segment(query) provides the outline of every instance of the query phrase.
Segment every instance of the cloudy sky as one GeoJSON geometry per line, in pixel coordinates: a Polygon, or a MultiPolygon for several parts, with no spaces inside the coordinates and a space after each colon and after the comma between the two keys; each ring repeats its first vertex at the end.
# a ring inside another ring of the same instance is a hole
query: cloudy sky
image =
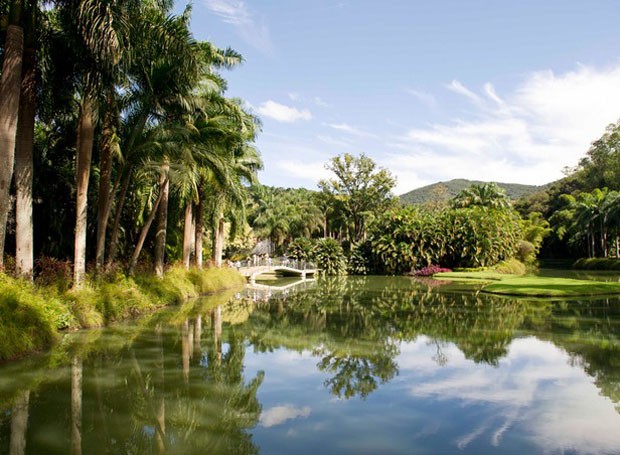
{"type": "MultiPolygon", "coordinates": [[[[615,0],[525,0],[517,2],[482,0],[414,0],[305,0],[194,0],[192,28],[197,39],[207,39],[222,47],[229,46],[244,54],[244,65],[224,75],[229,81],[228,96],[242,97],[263,120],[263,131],[257,143],[266,164],[260,180],[267,185],[316,188],[317,180],[329,175],[323,166],[331,157],[345,152],[366,154],[398,176],[397,194],[434,182],[457,178],[543,184],[561,177],[564,168],[575,166],[593,141],[603,133],[605,126],[620,119],[620,53],[616,52],[620,36],[620,10],[615,0]]],[[[185,6],[177,1],[179,12],[185,6]]]]}

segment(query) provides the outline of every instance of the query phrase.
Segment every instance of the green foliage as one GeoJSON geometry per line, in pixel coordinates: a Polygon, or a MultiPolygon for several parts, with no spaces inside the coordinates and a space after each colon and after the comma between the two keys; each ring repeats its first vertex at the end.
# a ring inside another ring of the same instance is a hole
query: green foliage
{"type": "Polygon", "coordinates": [[[310,238],[300,237],[291,242],[288,247],[287,254],[290,257],[296,260],[305,261],[311,261],[314,253],[314,244],[310,238]]]}
{"type": "Polygon", "coordinates": [[[346,153],[331,159],[325,168],[335,173],[336,179],[323,180],[319,181],[319,187],[332,205],[338,206],[340,214],[343,218],[345,231],[349,240],[354,241],[360,241],[364,236],[367,226],[376,213],[381,213],[394,204],[391,192],[397,182],[388,170],[379,168],[373,160],[363,154],[358,157],[346,153]]]}
{"type": "Polygon", "coordinates": [[[491,182],[480,185],[473,185],[460,191],[451,202],[453,207],[458,208],[466,208],[475,206],[486,207],[496,209],[504,209],[510,206],[510,201],[504,190],[495,183],[491,182]]]}
{"type": "Polygon", "coordinates": [[[620,258],[580,258],[573,264],[572,268],[576,269],[587,270],[620,270],[620,258]]]}
{"type": "Polygon", "coordinates": [[[29,352],[48,348],[55,339],[58,331],[65,329],[95,327],[145,314],[167,305],[182,303],[191,297],[228,288],[242,286],[246,279],[234,270],[225,268],[187,271],[181,268],[173,268],[161,279],[148,275],[139,275],[134,278],[113,275],[90,282],[79,290],[72,289],[63,293],[57,292],[57,285],[38,286],[0,274],[0,361],[29,352]]]}
{"type": "Polygon", "coordinates": [[[335,239],[328,238],[324,239],[320,239],[317,241],[314,249],[313,260],[318,268],[326,275],[342,275],[346,274],[346,258],[340,244],[335,239]]]}
{"type": "Polygon", "coordinates": [[[347,272],[352,275],[366,275],[372,272],[372,266],[370,263],[372,245],[369,241],[365,241],[353,245],[351,249],[347,264],[347,272]]]}
{"type": "Polygon", "coordinates": [[[58,299],[45,295],[37,290],[29,283],[12,279],[0,273],[0,360],[13,358],[27,352],[45,349],[56,339],[56,333],[57,329],[69,324],[71,318],[67,309],[58,299]]]}
{"type": "Polygon", "coordinates": [[[494,209],[478,206],[474,206],[467,208],[449,209],[431,211],[416,207],[407,207],[389,212],[381,216],[372,226],[369,239],[371,246],[371,263],[376,264],[378,273],[395,274],[404,274],[414,269],[434,264],[450,268],[461,267],[487,267],[514,256],[518,242],[522,236],[520,222],[515,212],[509,209],[494,209]]]}
{"type": "Polygon", "coordinates": [[[203,270],[194,269],[190,269],[187,273],[188,278],[192,283],[199,293],[203,294],[216,292],[225,289],[241,286],[245,285],[245,278],[234,270],[232,268],[211,268],[203,270]]]}
{"type": "Polygon", "coordinates": [[[517,259],[513,258],[502,261],[494,267],[495,271],[502,274],[519,275],[524,275],[527,270],[525,265],[517,259]]]}

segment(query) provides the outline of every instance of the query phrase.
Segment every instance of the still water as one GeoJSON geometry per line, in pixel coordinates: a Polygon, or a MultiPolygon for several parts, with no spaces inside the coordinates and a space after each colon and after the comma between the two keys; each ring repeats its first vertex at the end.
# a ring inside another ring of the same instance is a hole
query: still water
{"type": "Polygon", "coordinates": [[[65,454],[123,453],[228,454],[369,454],[498,453],[591,454],[620,453],[620,302],[617,298],[573,301],[523,300],[487,296],[474,287],[398,277],[366,277],[299,282],[278,282],[211,296],[130,324],[67,335],[51,353],[0,366],[0,453],[65,454]]]}

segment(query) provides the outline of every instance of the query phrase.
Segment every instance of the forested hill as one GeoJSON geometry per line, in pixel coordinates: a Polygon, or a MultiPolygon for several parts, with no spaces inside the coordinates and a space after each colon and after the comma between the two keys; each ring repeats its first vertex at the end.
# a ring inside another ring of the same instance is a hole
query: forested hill
{"type": "MultiPolygon", "coordinates": [[[[401,201],[404,205],[421,204],[431,202],[436,202],[451,199],[464,189],[472,185],[480,185],[486,182],[463,179],[454,179],[446,182],[439,182],[415,189],[399,196],[401,201]]],[[[504,183],[496,182],[498,186],[504,189],[511,200],[515,200],[543,189],[546,185],[542,186],[528,185],[512,183],[504,183]]]]}

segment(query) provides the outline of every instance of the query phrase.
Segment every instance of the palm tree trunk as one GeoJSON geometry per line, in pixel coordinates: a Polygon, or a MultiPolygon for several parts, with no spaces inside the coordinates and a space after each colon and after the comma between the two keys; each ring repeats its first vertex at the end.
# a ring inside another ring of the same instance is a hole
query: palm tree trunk
{"type": "Polygon", "coordinates": [[[35,116],[36,105],[35,52],[33,47],[28,46],[24,51],[24,56],[19,115],[15,156],[16,217],[16,274],[21,277],[33,280],[33,229],[32,206],[33,172],[33,151],[35,116]]]}
{"type": "Polygon", "coordinates": [[[185,214],[184,225],[183,248],[183,263],[185,268],[189,270],[190,263],[190,259],[192,247],[192,240],[195,235],[193,229],[192,202],[188,201],[186,205],[185,214]]]}
{"type": "Polygon", "coordinates": [[[133,275],[137,262],[145,241],[147,235],[151,225],[158,211],[159,206],[164,196],[164,193],[160,186],[160,191],[158,197],[152,210],[143,227],[141,232],[137,243],[131,258],[130,263],[128,270],[128,275],[133,275]]]}
{"type": "Polygon", "coordinates": [[[109,268],[115,260],[118,241],[118,235],[120,231],[120,221],[124,204],[132,174],[133,167],[130,165],[124,174],[121,186],[121,189],[116,206],[115,215],[110,238],[109,247],[108,258],[106,262],[106,268],[109,268]]]}
{"type": "Polygon", "coordinates": [[[216,267],[221,267],[222,263],[223,248],[224,232],[224,219],[221,213],[217,220],[217,224],[215,232],[214,241],[214,252],[213,257],[214,263],[216,267]]]}
{"type": "Polygon", "coordinates": [[[189,320],[185,319],[182,325],[181,330],[182,371],[183,382],[187,385],[189,383],[190,367],[190,348],[191,346],[189,342],[189,320]]]}
{"type": "Polygon", "coordinates": [[[26,453],[26,439],[28,423],[30,390],[22,390],[19,394],[12,408],[11,413],[10,442],[9,455],[22,455],[26,453]]]}
{"type": "Polygon", "coordinates": [[[82,359],[75,355],[72,360],[71,379],[71,451],[72,455],[79,455],[82,451],[82,446],[81,442],[82,436],[82,378],[83,370],[82,359]]]}
{"type": "Polygon", "coordinates": [[[87,224],[87,205],[88,189],[95,125],[93,100],[91,98],[91,94],[87,92],[82,106],[78,125],[77,140],[76,175],[76,190],[77,194],[76,203],[76,214],[74,260],[74,287],[81,287],[84,283],[86,271],[86,246],[87,224]]]}
{"type": "Polygon", "coordinates": [[[203,232],[204,205],[204,201],[201,187],[199,189],[199,199],[197,207],[197,212],[195,218],[195,257],[196,265],[198,269],[203,269],[203,232]]]}
{"type": "Polygon", "coordinates": [[[100,164],[100,174],[98,198],[97,227],[96,250],[96,266],[97,272],[101,272],[104,266],[106,233],[110,210],[111,198],[110,189],[115,129],[115,119],[113,106],[114,102],[112,90],[110,90],[106,98],[106,112],[103,119],[102,146],[100,164]]]}
{"type": "Polygon", "coordinates": [[[154,269],[156,276],[163,277],[164,269],[165,247],[167,228],[167,220],[169,193],[169,179],[167,178],[169,170],[169,164],[166,162],[162,165],[160,179],[160,194],[163,196],[159,205],[157,213],[157,228],[155,240],[154,263],[154,269]]]}
{"type": "Polygon", "coordinates": [[[23,47],[24,38],[22,27],[18,25],[21,14],[21,0],[11,2],[11,21],[6,32],[2,73],[0,80],[0,164],[0,215],[0,270],[4,269],[4,248],[8,215],[10,207],[10,186],[13,172],[20,94],[21,90],[23,47]]]}

